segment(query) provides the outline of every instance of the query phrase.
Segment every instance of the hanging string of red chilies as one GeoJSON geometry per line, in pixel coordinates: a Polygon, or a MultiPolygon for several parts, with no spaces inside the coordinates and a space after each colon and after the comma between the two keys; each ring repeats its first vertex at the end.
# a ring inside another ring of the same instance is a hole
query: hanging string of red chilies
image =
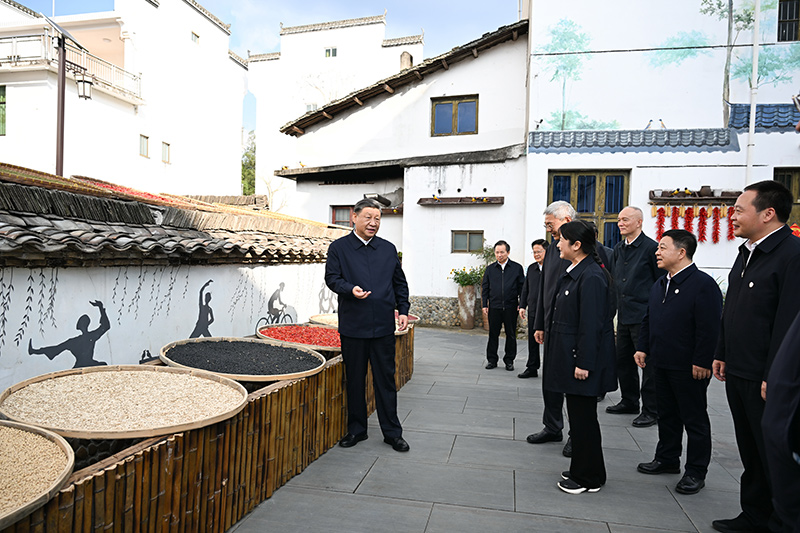
{"type": "Polygon", "coordinates": [[[679,229],[679,211],[678,207],[672,207],[671,218],[671,229],[679,229]]]}
{"type": "Polygon", "coordinates": [[[665,208],[660,206],[657,210],[656,231],[656,240],[659,241],[662,237],[665,230],[665,208]]]}
{"type": "Polygon", "coordinates": [[[731,221],[731,217],[734,211],[734,207],[729,205],[727,212],[727,240],[731,241],[735,238],[733,225],[731,221]]]}
{"type": "Polygon", "coordinates": [[[707,238],[706,236],[707,226],[707,221],[708,213],[705,207],[701,207],[699,211],[698,224],[698,242],[706,242],[707,238]]]}
{"type": "Polygon", "coordinates": [[[720,207],[714,207],[712,211],[712,221],[713,219],[712,228],[712,243],[718,243],[720,238],[720,207]]]}
{"type": "Polygon", "coordinates": [[[690,232],[693,232],[693,227],[694,211],[693,207],[689,207],[685,209],[684,222],[684,229],[690,232]]]}

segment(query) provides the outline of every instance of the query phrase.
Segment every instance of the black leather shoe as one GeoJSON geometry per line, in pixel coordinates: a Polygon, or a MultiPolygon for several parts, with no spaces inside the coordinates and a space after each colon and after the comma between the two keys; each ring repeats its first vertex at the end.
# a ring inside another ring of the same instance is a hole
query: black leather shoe
{"type": "Polygon", "coordinates": [[[347,448],[355,446],[357,443],[368,439],[368,434],[365,432],[358,435],[354,435],[349,433],[344,436],[339,443],[340,446],[347,448]]]}
{"type": "Polygon", "coordinates": [[[656,417],[646,413],[642,413],[633,420],[632,423],[633,426],[639,428],[649,427],[654,425],[658,422],[656,417]]]}
{"type": "Polygon", "coordinates": [[[497,363],[490,362],[486,364],[485,368],[488,369],[492,369],[497,367],[497,363]]]}
{"type": "Polygon", "coordinates": [[[562,450],[562,455],[566,457],[571,458],[572,456],[572,446],[571,437],[568,437],[568,439],[563,449],[562,450]]]}
{"type": "Polygon", "coordinates": [[[506,363],[505,365],[505,369],[508,371],[513,371],[514,369],[514,367],[513,363],[506,363]]]}
{"type": "Polygon", "coordinates": [[[551,433],[545,429],[539,432],[534,434],[528,435],[526,439],[528,443],[535,444],[550,442],[560,442],[563,440],[563,436],[561,432],[557,433],[551,433]]]}
{"type": "Polygon", "coordinates": [[[533,378],[538,377],[538,370],[529,368],[526,368],[522,373],[518,374],[518,377],[523,379],[528,378],[533,378]]]}
{"type": "Polygon", "coordinates": [[[693,477],[694,476],[684,475],[682,479],[678,482],[675,489],[677,493],[686,494],[695,494],[701,490],[705,485],[704,480],[693,477]]]}
{"type": "Polygon", "coordinates": [[[389,438],[391,437],[385,437],[384,442],[391,445],[394,450],[398,452],[406,452],[410,450],[410,447],[406,441],[401,437],[389,438]]]}
{"type": "Polygon", "coordinates": [[[745,516],[744,514],[741,514],[733,519],[725,519],[715,520],[712,522],[712,526],[715,530],[726,533],[731,532],[749,532],[756,531],[756,529],[745,516]]]}
{"type": "Polygon", "coordinates": [[[682,471],[679,464],[665,464],[657,460],[654,460],[648,463],[640,463],[637,467],[637,471],[644,474],[661,474],[665,473],[678,474],[682,471]]]}
{"type": "Polygon", "coordinates": [[[612,414],[639,414],[639,408],[637,405],[631,404],[623,400],[616,404],[606,408],[606,412],[612,414]]]}

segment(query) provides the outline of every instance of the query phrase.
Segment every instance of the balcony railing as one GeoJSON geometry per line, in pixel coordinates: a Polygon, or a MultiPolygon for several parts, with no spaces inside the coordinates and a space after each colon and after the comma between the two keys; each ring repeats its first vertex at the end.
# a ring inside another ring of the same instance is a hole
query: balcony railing
{"type": "MultiPolygon", "coordinates": [[[[94,85],[126,96],[141,99],[141,76],[130,73],[107,61],[79,49],[68,42],[66,46],[66,61],[85,69],[85,73],[93,78],[94,85]]],[[[0,37],[0,67],[13,66],[26,66],[40,64],[58,65],[58,50],[50,33],[46,31],[42,34],[6,37],[0,37]]]]}

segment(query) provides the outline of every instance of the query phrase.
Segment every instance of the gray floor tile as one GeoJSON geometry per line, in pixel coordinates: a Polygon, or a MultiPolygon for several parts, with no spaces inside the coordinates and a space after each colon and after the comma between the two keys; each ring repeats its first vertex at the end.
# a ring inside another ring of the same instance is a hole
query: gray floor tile
{"type": "Polygon", "coordinates": [[[404,423],[404,428],[415,430],[421,430],[458,435],[479,435],[510,439],[513,438],[513,417],[509,416],[503,417],[485,413],[471,414],[449,413],[444,417],[438,412],[431,410],[413,410],[404,423]]]}
{"type": "Polygon", "coordinates": [[[436,504],[433,509],[426,533],[485,533],[489,532],[520,533],[542,532],[553,533],[608,533],[608,527],[603,523],[565,519],[541,515],[488,510],[436,504]]]}

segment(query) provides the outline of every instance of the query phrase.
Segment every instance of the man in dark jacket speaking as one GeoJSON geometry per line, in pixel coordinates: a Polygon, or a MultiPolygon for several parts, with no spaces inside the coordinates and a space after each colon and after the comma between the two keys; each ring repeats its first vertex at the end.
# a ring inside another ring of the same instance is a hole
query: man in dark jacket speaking
{"type": "Polygon", "coordinates": [[[508,258],[510,247],[506,241],[500,240],[494,245],[494,251],[497,261],[487,266],[482,282],[482,291],[481,295],[484,320],[488,319],[489,325],[489,337],[486,350],[487,362],[486,369],[496,368],[499,358],[498,353],[499,337],[501,326],[505,331],[506,340],[503,360],[507,371],[514,371],[513,363],[517,353],[516,338],[516,331],[520,292],[525,280],[522,266],[508,258]]]}
{"type": "Polygon", "coordinates": [[[367,438],[367,411],[365,393],[367,362],[371,363],[379,422],[385,442],[400,452],[409,451],[409,446],[402,436],[402,428],[397,415],[397,393],[395,383],[395,325],[394,312],[396,307],[399,314],[399,330],[404,330],[408,325],[409,292],[405,276],[399,261],[396,248],[389,242],[376,236],[380,225],[381,205],[372,199],[364,199],[355,204],[353,217],[354,231],[346,236],[338,239],[329,246],[325,275],[325,283],[338,297],[339,331],[345,368],[348,411],[348,432],[340,442],[341,447],[350,447],[367,438]]]}

